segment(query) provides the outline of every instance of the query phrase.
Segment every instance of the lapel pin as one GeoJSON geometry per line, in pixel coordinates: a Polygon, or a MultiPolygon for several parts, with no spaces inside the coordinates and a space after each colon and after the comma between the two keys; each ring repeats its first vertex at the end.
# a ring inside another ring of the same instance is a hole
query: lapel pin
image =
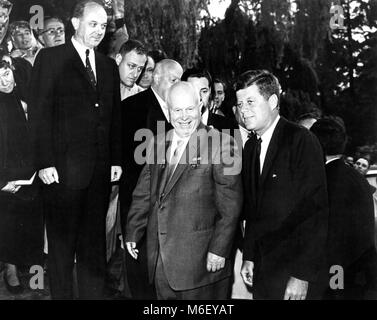
{"type": "Polygon", "coordinates": [[[274,174],[273,173],[272,178],[276,178],[277,176],[278,175],[274,174]]]}

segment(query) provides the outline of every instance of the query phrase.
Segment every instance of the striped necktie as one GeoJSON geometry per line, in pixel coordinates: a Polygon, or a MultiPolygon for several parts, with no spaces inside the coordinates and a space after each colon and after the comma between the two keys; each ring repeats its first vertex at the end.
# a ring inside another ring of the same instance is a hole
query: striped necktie
{"type": "Polygon", "coordinates": [[[89,76],[91,83],[94,86],[92,87],[96,87],[96,79],[92,68],[90,62],[89,58],[89,54],[90,52],[88,48],[86,51],[86,70],[89,76]]]}

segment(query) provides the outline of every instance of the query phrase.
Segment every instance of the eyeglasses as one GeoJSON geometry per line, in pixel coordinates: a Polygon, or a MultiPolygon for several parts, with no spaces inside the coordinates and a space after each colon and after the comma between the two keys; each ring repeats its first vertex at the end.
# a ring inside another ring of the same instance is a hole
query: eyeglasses
{"type": "Polygon", "coordinates": [[[41,34],[45,34],[45,33],[50,36],[59,35],[61,35],[65,33],[65,30],[63,28],[59,28],[55,29],[51,28],[47,30],[42,32],[41,34]]]}

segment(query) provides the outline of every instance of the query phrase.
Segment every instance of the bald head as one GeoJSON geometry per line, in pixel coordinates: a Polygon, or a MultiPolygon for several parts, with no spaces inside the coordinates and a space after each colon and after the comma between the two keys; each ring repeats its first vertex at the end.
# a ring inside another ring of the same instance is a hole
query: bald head
{"type": "Polygon", "coordinates": [[[170,87],[175,83],[180,80],[183,73],[183,70],[181,66],[177,61],[170,59],[164,59],[157,63],[155,69],[153,73],[153,78],[152,87],[165,102],[167,99],[167,93],[170,87]]]}
{"type": "Polygon", "coordinates": [[[197,91],[193,85],[187,82],[179,82],[171,86],[168,92],[167,97],[167,102],[169,110],[170,121],[174,128],[176,133],[181,137],[188,137],[195,131],[199,124],[201,120],[200,103],[200,99],[199,95],[197,91]]]}

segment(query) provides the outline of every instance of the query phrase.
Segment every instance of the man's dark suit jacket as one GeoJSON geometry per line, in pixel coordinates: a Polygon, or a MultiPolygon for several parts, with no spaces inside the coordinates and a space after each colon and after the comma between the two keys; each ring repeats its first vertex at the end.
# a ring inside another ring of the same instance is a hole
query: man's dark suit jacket
{"type": "MultiPolygon", "coordinates": [[[[158,121],[167,132],[173,127],[167,120],[155,95],[151,88],[146,90],[128,98],[122,101],[121,105],[122,109],[122,122],[125,123],[122,130],[123,148],[122,163],[124,170],[123,176],[121,180],[120,196],[121,202],[122,217],[126,217],[129,206],[132,200],[132,194],[143,166],[136,162],[134,156],[134,152],[139,145],[144,142],[140,141],[135,141],[135,133],[142,128],[148,130],[150,134],[145,143],[146,146],[150,140],[157,133],[158,121]]],[[[123,226],[126,220],[124,220],[123,226]]]]}
{"type": "Polygon", "coordinates": [[[229,259],[233,242],[234,233],[237,225],[242,206],[241,160],[232,138],[201,124],[198,131],[192,134],[181,159],[186,159],[184,163],[179,163],[171,179],[167,182],[164,178],[165,166],[162,161],[154,161],[157,159],[165,159],[165,154],[171,140],[172,130],[167,136],[161,135],[157,136],[152,145],[153,152],[150,156],[140,175],[137,186],[133,194],[133,201],[129,212],[126,233],[126,241],[132,241],[137,243],[147,232],[147,246],[149,278],[153,282],[158,255],[160,251],[165,272],[170,286],[175,290],[189,290],[210,284],[230,276],[233,269],[229,259]],[[208,251],[227,258],[225,268],[214,273],[206,271],[206,260],[208,251]],[[211,135],[218,143],[209,143],[211,135]],[[227,143],[220,143],[221,139],[227,139],[227,143]]]}
{"type": "Polygon", "coordinates": [[[375,232],[374,227],[375,222],[373,201],[369,183],[359,172],[344,163],[343,159],[339,159],[331,162],[326,165],[326,170],[329,200],[329,221],[327,247],[328,270],[333,265],[342,266],[344,270],[345,282],[345,290],[330,291],[335,297],[340,294],[344,298],[354,298],[363,299],[363,295],[357,296],[357,292],[354,288],[357,286],[356,279],[357,274],[362,275],[361,279],[363,279],[359,286],[364,282],[369,286],[376,285],[377,266],[376,263],[376,251],[374,241],[375,232]]]}
{"type": "Polygon", "coordinates": [[[254,261],[254,289],[264,294],[265,298],[283,299],[285,290],[289,277],[293,277],[311,282],[316,281],[318,272],[323,265],[328,213],[328,208],[324,159],[319,142],[309,131],[281,118],[278,122],[271,139],[267,152],[262,173],[260,178],[258,191],[255,190],[251,168],[251,161],[254,148],[256,144],[254,139],[249,139],[245,146],[243,157],[243,172],[245,207],[245,212],[247,221],[244,245],[244,260],[254,261]]]}
{"type": "Polygon", "coordinates": [[[59,175],[60,183],[74,189],[83,189],[89,185],[96,162],[99,158],[104,165],[121,165],[121,127],[119,81],[119,75],[117,67],[114,61],[95,51],[97,82],[97,91],[92,85],[82,60],[69,39],[66,44],[56,47],[41,50],[35,61],[31,84],[30,118],[36,125],[36,139],[39,168],[56,167],[59,175]]]}
{"type": "MultiPolygon", "coordinates": [[[[218,115],[211,112],[209,112],[209,115],[207,124],[208,126],[212,126],[216,129],[220,131],[226,129],[236,129],[238,128],[238,124],[223,116],[218,115]]],[[[232,132],[231,133],[233,136],[232,132]]]]}

